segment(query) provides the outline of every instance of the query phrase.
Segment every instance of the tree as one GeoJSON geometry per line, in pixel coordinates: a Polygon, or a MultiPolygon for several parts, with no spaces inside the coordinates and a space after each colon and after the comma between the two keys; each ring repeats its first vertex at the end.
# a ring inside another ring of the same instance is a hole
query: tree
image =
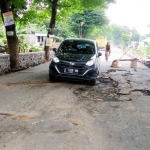
{"type": "Polygon", "coordinates": [[[110,26],[108,25],[110,24],[107,24],[102,26],[96,27],[95,27],[91,35],[90,34],[91,39],[93,36],[93,39],[96,39],[98,37],[107,37],[107,40],[110,41],[113,39],[112,36],[112,31],[110,26]]]}
{"type": "Polygon", "coordinates": [[[115,45],[119,45],[122,44],[122,34],[125,34],[126,32],[123,26],[113,25],[111,27],[113,39],[113,41],[115,45]]]}
{"type": "Polygon", "coordinates": [[[66,23],[68,22],[64,22],[60,21],[62,22],[57,22],[55,28],[54,33],[56,36],[64,38],[64,39],[70,37],[76,37],[79,36],[75,34],[74,31],[71,30],[71,28],[70,24],[66,23]]]}
{"type": "MultiPolygon", "coordinates": [[[[18,39],[16,34],[15,25],[14,23],[13,25],[5,26],[6,31],[6,35],[8,47],[10,56],[10,60],[11,64],[10,64],[12,69],[19,69],[19,65],[18,54],[18,39]],[[12,32],[13,35],[11,36],[7,33],[12,32]]],[[[2,1],[0,3],[1,10],[1,13],[3,20],[4,23],[3,13],[10,12],[10,6],[8,1],[6,0],[2,1]]]]}
{"type": "MultiPolygon", "coordinates": [[[[49,27],[48,28],[47,37],[48,37],[54,33],[55,23],[56,25],[56,19],[59,20],[65,19],[65,16],[69,15],[72,12],[80,12],[84,10],[85,9],[93,9],[100,6],[102,7],[106,7],[108,3],[113,2],[115,1],[113,0],[92,0],[94,1],[89,0],[85,1],[86,0],[41,0],[34,0],[32,7],[31,6],[29,10],[27,7],[27,0],[0,0],[0,4],[1,14],[4,22],[3,13],[7,12],[12,11],[14,19],[14,21],[18,23],[22,21],[22,23],[27,24],[30,19],[34,20],[36,16],[40,16],[41,15],[43,17],[39,17],[42,21],[45,16],[45,20],[50,17],[49,27]]],[[[14,69],[18,69],[19,67],[18,52],[19,47],[18,46],[18,38],[16,32],[16,24],[12,24],[14,25],[7,26],[5,27],[6,31],[6,36],[10,55],[11,63],[11,68],[14,69]],[[9,37],[8,33],[13,33],[13,35],[9,37]]],[[[45,58],[48,62],[49,58],[49,46],[44,45],[46,46],[44,47],[45,53],[45,58]]]]}
{"type": "MultiPolygon", "coordinates": [[[[51,11],[51,16],[50,20],[49,27],[47,35],[47,38],[51,35],[53,34],[56,22],[56,18],[65,18],[63,17],[71,12],[76,11],[76,12],[79,11],[86,9],[92,9],[96,8],[100,6],[102,7],[106,7],[108,3],[113,2],[115,1],[113,0],[92,0],[94,1],[88,0],[56,0],[43,0],[42,4],[41,1],[42,0],[35,0],[34,2],[39,4],[41,8],[41,6],[46,9],[49,8],[51,11]],[[58,12],[59,9],[59,14],[58,12]]],[[[45,58],[48,62],[49,60],[49,45],[48,47],[45,43],[44,51],[45,49],[45,58]]]]}
{"type": "Polygon", "coordinates": [[[124,42],[124,49],[128,41],[129,42],[131,38],[131,35],[127,34],[122,34],[122,39],[124,42]]]}
{"type": "MultiPolygon", "coordinates": [[[[10,65],[11,69],[19,69],[19,63],[18,52],[19,48],[18,43],[18,38],[16,32],[16,27],[15,22],[14,24],[8,25],[6,26],[5,24],[6,35],[8,48],[10,56],[10,63],[11,61],[10,65]]],[[[18,8],[25,9],[26,3],[26,1],[22,0],[23,1],[17,0],[0,0],[0,4],[1,14],[3,22],[4,24],[4,18],[3,14],[8,12],[12,12],[14,18],[14,20],[16,16],[19,16],[19,13],[16,12],[20,9],[16,9],[18,8]]]]}
{"type": "Polygon", "coordinates": [[[83,37],[87,37],[89,38],[91,34],[94,30],[94,29],[99,28],[106,24],[108,24],[108,20],[107,17],[106,17],[103,9],[99,10],[101,9],[97,9],[95,10],[86,10],[81,13],[76,13],[72,14],[69,18],[68,24],[69,24],[72,30],[77,35],[75,36],[79,36],[80,26],[80,25],[83,21],[84,23],[82,27],[83,33],[83,37]]]}
{"type": "Polygon", "coordinates": [[[129,31],[133,34],[132,35],[131,40],[134,41],[139,41],[140,35],[136,29],[134,28],[129,31]]]}

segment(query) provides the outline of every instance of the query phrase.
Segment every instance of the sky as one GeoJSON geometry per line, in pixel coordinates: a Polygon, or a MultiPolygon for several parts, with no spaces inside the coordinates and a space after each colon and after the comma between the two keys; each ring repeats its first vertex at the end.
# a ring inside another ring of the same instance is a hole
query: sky
{"type": "Polygon", "coordinates": [[[116,0],[116,3],[114,4],[110,4],[108,9],[106,12],[106,14],[109,19],[111,24],[115,24],[128,26],[130,28],[136,28],[138,32],[142,35],[149,33],[150,33],[150,27],[146,27],[150,24],[150,0],[116,0]]]}

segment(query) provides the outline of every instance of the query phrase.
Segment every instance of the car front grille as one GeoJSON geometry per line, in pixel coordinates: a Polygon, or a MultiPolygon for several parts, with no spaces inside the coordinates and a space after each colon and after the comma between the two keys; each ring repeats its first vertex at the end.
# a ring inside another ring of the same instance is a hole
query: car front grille
{"type": "Polygon", "coordinates": [[[59,62],[57,65],[57,70],[58,68],[59,72],[64,74],[65,73],[74,75],[73,74],[83,75],[87,70],[88,69],[86,65],[84,64],[86,63],[83,63],[79,62],[81,63],[76,62],[72,62],[75,64],[71,65],[70,62],[59,62]],[[65,72],[66,69],[70,69],[77,70],[77,72],[69,73],[70,72],[65,72]]]}

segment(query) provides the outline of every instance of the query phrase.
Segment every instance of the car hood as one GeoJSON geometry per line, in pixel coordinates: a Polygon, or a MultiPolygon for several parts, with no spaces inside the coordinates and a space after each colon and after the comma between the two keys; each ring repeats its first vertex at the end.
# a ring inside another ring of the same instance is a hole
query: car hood
{"type": "Polygon", "coordinates": [[[56,53],[55,56],[60,60],[64,61],[68,61],[81,62],[81,61],[84,62],[88,61],[95,55],[93,54],[79,54],[65,53],[56,53]]]}

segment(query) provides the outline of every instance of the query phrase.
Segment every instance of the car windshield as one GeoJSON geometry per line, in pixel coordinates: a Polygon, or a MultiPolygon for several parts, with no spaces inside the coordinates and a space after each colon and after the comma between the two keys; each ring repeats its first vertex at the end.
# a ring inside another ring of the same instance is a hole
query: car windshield
{"type": "Polygon", "coordinates": [[[81,41],[72,40],[68,41],[64,41],[61,45],[58,51],[62,53],[67,53],[82,54],[95,54],[95,50],[94,43],[89,41],[81,41]]]}

